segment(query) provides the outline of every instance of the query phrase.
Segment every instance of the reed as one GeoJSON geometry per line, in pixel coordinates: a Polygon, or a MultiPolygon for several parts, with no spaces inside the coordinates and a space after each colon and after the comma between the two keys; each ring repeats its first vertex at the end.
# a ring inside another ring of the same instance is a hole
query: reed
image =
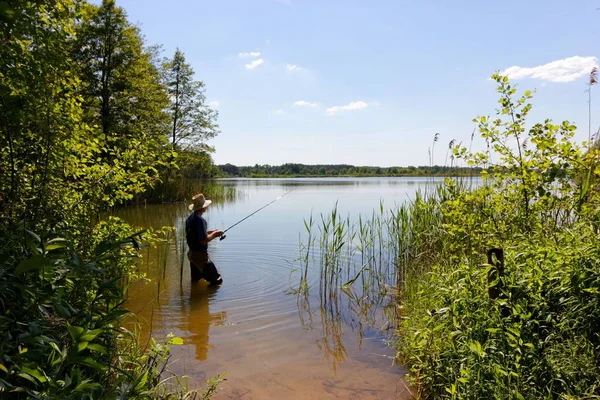
{"type": "MultiPolygon", "coordinates": [[[[323,336],[319,341],[319,347],[334,369],[347,356],[342,339],[343,327],[348,325],[359,334],[361,344],[365,327],[378,328],[388,340],[394,337],[402,309],[399,302],[417,296],[417,282],[430,271],[432,266],[444,257],[443,248],[444,232],[441,205],[453,196],[445,185],[436,185],[415,194],[414,198],[389,208],[381,200],[378,208],[369,215],[341,216],[337,202],[329,213],[320,215],[316,218],[312,215],[304,221],[304,234],[300,241],[299,254],[291,272],[300,274],[299,283],[291,292],[298,295],[298,311],[302,325],[306,330],[313,329],[312,313],[309,301],[311,292],[318,294],[318,308],[323,336]]],[[[457,184],[462,188],[467,185],[457,184]]]]}
{"type": "Polygon", "coordinates": [[[190,198],[197,193],[202,193],[208,198],[214,201],[225,202],[230,202],[235,200],[239,195],[239,191],[236,187],[223,185],[217,180],[202,180],[177,178],[156,183],[152,188],[134,199],[134,203],[140,204],[147,203],[169,203],[183,201],[190,198]]]}
{"type": "Polygon", "coordinates": [[[361,215],[354,219],[349,216],[341,217],[336,203],[330,213],[320,215],[317,221],[312,216],[304,222],[306,239],[300,242],[300,255],[297,260],[296,271],[300,271],[300,283],[295,291],[304,292],[309,290],[309,269],[314,269],[319,277],[319,294],[321,298],[337,296],[342,289],[350,290],[356,286],[385,294],[391,287],[401,293],[406,292],[410,277],[416,277],[428,272],[428,267],[440,258],[444,233],[442,226],[443,219],[440,206],[450,195],[445,187],[440,185],[424,192],[420,191],[411,199],[388,210],[382,201],[369,218],[361,215]]]}

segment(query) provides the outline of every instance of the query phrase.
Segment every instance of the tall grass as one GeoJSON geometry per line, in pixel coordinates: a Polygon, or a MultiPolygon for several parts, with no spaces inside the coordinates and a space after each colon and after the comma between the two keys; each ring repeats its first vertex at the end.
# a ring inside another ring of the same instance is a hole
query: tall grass
{"type": "Polygon", "coordinates": [[[151,188],[134,199],[134,203],[169,203],[182,201],[190,198],[197,193],[202,193],[208,198],[214,201],[226,202],[235,200],[239,194],[237,188],[232,186],[226,186],[214,180],[206,180],[178,178],[163,181],[165,182],[158,182],[151,188]]]}
{"type": "Polygon", "coordinates": [[[442,256],[440,250],[444,239],[442,225],[441,204],[451,196],[444,185],[437,185],[426,191],[416,191],[414,198],[387,210],[382,200],[378,208],[368,217],[360,215],[355,219],[340,216],[337,202],[329,214],[320,214],[318,221],[311,215],[309,219],[304,221],[306,239],[300,242],[300,254],[297,267],[300,279],[296,292],[306,292],[310,289],[308,281],[309,269],[314,267],[319,277],[319,293],[321,298],[337,296],[340,291],[358,287],[365,290],[386,293],[392,288],[400,293],[404,293],[408,287],[409,277],[417,277],[427,272],[429,266],[442,256]]]}
{"type": "Polygon", "coordinates": [[[387,332],[394,332],[399,316],[398,298],[416,297],[413,283],[429,271],[429,266],[436,261],[441,245],[442,217],[440,204],[451,195],[441,186],[433,186],[428,190],[417,192],[413,198],[390,209],[381,201],[378,208],[369,215],[359,215],[355,218],[340,215],[337,202],[329,213],[310,217],[304,221],[304,240],[300,240],[299,255],[293,270],[299,277],[298,284],[292,289],[298,296],[298,309],[302,324],[307,329],[313,329],[310,293],[318,293],[318,309],[323,335],[318,344],[335,369],[347,354],[342,340],[344,326],[349,325],[358,332],[361,344],[364,331],[367,327],[379,328],[387,332]]]}

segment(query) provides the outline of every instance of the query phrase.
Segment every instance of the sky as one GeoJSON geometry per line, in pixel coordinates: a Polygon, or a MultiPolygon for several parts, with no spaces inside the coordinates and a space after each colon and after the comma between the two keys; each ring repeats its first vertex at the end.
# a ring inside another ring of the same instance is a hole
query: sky
{"type": "MultiPolygon", "coordinates": [[[[440,138],[434,149],[434,164],[444,165],[449,141],[469,143],[475,124],[471,121],[479,115],[494,115],[498,99],[494,83],[488,78],[496,71],[506,72],[521,90],[536,89],[530,121],[539,123],[549,117],[557,123],[567,119],[579,127],[576,137],[580,142],[588,138],[588,96],[586,92],[589,72],[600,61],[600,0],[455,1],[429,0],[211,0],[116,0],[127,11],[130,21],[140,26],[148,45],[161,44],[165,56],[171,56],[178,47],[196,72],[196,78],[205,82],[207,99],[219,112],[220,135],[209,143],[217,148],[213,158],[217,164],[230,163],[240,165],[298,163],[394,166],[427,165],[434,135],[439,132],[440,138]]],[[[592,88],[592,129],[600,128],[600,89],[599,85],[592,88]]],[[[482,140],[476,138],[472,148],[482,147],[482,140]]]]}

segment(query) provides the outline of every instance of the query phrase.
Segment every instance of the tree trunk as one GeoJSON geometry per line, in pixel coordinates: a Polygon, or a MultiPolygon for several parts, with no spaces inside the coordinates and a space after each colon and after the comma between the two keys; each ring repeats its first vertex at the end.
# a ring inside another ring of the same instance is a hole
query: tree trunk
{"type": "Polygon", "coordinates": [[[180,74],[180,69],[178,65],[176,67],[176,80],[175,85],[176,83],[175,92],[175,105],[173,117],[173,128],[172,135],[173,143],[173,147],[175,147],[176,143],[176,131],[178,118],[179,106],[179,96],[180,74]]]}

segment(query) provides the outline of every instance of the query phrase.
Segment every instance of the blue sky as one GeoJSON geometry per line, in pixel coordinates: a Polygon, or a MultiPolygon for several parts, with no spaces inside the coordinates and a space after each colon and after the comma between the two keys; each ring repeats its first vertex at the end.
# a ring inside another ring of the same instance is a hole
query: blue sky
{"type": "MultiPolygon", "coordinates": [[[[278,164],[288,162],[367,165],[428,165],[428,149],[435,133],[440,132],[440,141],[434,155],[436,164],[444,164],[447,143],[452,139],[468,143],[474,127],[473,117],[494,114],[497,98],[494,85],[488,78],[496,70],[509,70],[521,89],[536,89],[532,122],[551,118],[557,122],[567,119],[579,125],[578,139],[585,140],[588,135],[587,73],[598,63],[600,30],[600,0],[499,1],[285,0],[221,0],[205,1],[183,0],[116,0],[127,12],[131,21],[139,25],[149,44],[162,44],[165,56],[170,56],[178,46],[195,69],[197,78],[206,82],[208,100],[219,110],[221,134],[210,143],[216,147],[215,162],[241,165],[278,164]]],[[[600,84],[592,111],[594,130],[600,126],[600,84]]]]}

